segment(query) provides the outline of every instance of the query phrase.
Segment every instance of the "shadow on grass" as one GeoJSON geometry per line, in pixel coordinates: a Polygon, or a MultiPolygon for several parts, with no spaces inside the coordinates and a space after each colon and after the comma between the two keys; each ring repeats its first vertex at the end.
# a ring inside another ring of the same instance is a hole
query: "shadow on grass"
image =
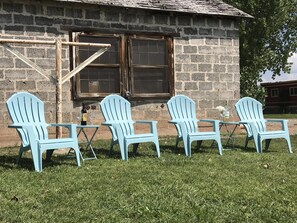
{"type": "MultiPolygon", "coordinates": [[[[177,149],[175,146],[176,145],[164,145],[160,146],[161,151],[166,152],[164,153],[179,154],[184,154],[185,156],[185,151],[183,145],[181,144],[182,145],[178,145],[177,149]]],[[[192,150],[192,155],[196,153],[200,154],[214,152],[212,151],[218,152],[218,150],[216,146],[214,147],[207,145],[203,145],[199,148],[196,146],[192,146],[191,152],[192,150]]]]}
{"type": "MultiPolygon", "coordinates": [[[[136,151],[133,151],[133,146],[129,146],[128,154],[128,158],[137,157],[156,157],[156,148],[154,144],[150,144],[142,143],[144,144],[140,144],[138,149],[136,151]],[[145,150],[154,152],[152,153],[154,154],[148,154],[145,150]]],[[[113,149],[111,150],[108,148],[93,148],[94,151],[97,157],[98,158],[103,157],[109,159],[122,159],[120,149],[118,145],[114,145],[113,149]]],[[[162,151],[161,147],[160,145],[160,150],[162,151]]]]}
{"type": "MultiPolygon", "coordinates": [[[[17,161],[18,155],[0,155],[0,166],[6,169],[13,169],[15,168],[26,169],[30,171],[35,171],[33,160],[28,154],[28,157],[24,156],[21,159],[19,165],[17,165],[17,161]]],[[[66,162],[68,166],[69,165],[73,165],[76,166],[76,162],[73,163],[69,162],[69,158],[66,157],[68,156],[62,156],[58,155],[60,156],[53,156],[51,160],[50,161],[46,161],[44,158],[42,161],[42,165],[43,169],[49,167],[51,167],[65,164],[66,162]]]]}
{"type": "MultiPolygon", "coordinates": [[[[257,151],[256,152],[256,147],[254,143],[252,142],[251,141],[245,149],[244,145],[235,145],[236,150],[239,150],[246,153],[256,153],[257,151]]],[[[263,149],[262,153],[274,153],[278,151],[272,150],[271,151],[271,146],[274,146],[270,144],[269,148],[267,149],[265,149],[265,144],[264,143],[262,149],[263,149]]]]}
{"type": "Polygon", "coordinates": [[[0,155],[0,166],[7,169],[13,169],[16,165],[17,156],[9,155],[0,155]]]}

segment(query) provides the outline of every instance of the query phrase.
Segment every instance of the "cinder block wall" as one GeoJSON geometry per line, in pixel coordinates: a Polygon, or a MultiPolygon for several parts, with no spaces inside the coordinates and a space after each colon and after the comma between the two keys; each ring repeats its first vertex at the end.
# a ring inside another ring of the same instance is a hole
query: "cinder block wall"
{"type": "MultiPolygon", "coordinates": [[[[90,30],[122,32],[134,30],[138,32],[159,33],[174,33],[174,58],[175,94],[184,94],[189,96],[197,102],[198,118],[218,118],[219,114],[215,107],[219,105],[226,105],[231,108],[239,98],[239,54],[238,21],[231,18],[215,17],[206,17],[202,15],[191,15],[144,10],[76,4],[77,3],[59,3],[51,1],[15,0],[2,0],[0,4],[0,39],[20,39],[52,41],[59,38],[63,41],[69,41],[69,32],[76,30],[90,30]]],[[[41,98],[45,102],[46,110],[46,118],[49,123],[55,122],[55,84],[53,80],[49,81],[6,50],[0,45],[0,146],[17,144],[13,137],[17,137],[15,130],[8,129],[6,125],[11,122],[6,109],[5,102],[13,93],[20,91],[29,91],[41,98]]],[[[159,135],[175,134],[175,129],[167,124],[169,117],[166,105],[167,99],[153,100],[131,101],[134,119],[153,119],[159,121],[159,135]]],[[[50,45],[40,45],[10,44],[20,52],[55,77],[55,47],[50,45]]],[[[63,122],[72,122],[77,123],[81,107],[81,102],[72,101],[71,92],[71,82],[66,82],[63,86],[63,122]]],[[[93,108],[89,112],[89,123],[98,124],[103,120],[97,101],[90,102],[93,108]]],[[[64,46],[62,67],[64,75],[69,72],[69,49],[64,46]]]]}

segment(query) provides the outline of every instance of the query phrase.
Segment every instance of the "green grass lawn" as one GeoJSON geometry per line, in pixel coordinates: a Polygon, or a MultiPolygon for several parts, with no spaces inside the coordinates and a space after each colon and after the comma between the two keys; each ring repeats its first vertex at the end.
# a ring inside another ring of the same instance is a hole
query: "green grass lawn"
{"type": "Polygon", "coordinates": [[[264,117],[267,119],[271,118],[276,119],[297,119],[297,114],[264,114],[264,117]]]}
{"type": "MultiPolygon", "coordinates": [[[[235,150],[225,150],[223,156],[219,156],[217,148],[209,148],[210,143],[205,142],[203,148],[199,151],[193,148],[193,154],[191,158],[185,157],[182,145],[176,150],[174,146],[175,138],[160,138],[161,158],[156,158],[153,144],[141,144],[137,154],[130,153],[128,162],[120,160],[120,154],[117,146],[113,154],[109,157],[107,141],[96,142],[98,160],[85,161],[81,167],[77,167],[74,159],[59,155],[53,158],[53,163],[45,164],[42,173],[34,172],[30,154],[26,153],[20,167],[14,165],[17,155],[17,148],[1,148],[0,153],[0,222],[172,222],[185,223],[192,222],[296,222],[297,216],[297,161],[296,153],[288,154],[287,147],[284,140],[272,140],[269,151],[259,154],[255,152],[254,145],[251,141],[247,150],[243,150],[244,138],[236,139],[235,150]]],[[[297,136],[291,136],[293,151],[297,142],[297,136]]]]}

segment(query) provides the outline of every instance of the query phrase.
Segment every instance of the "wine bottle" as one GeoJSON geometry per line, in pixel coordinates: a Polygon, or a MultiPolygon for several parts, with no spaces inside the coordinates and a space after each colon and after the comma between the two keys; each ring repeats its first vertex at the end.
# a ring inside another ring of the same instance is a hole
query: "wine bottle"
{"type": "Polygon", "coordinates": [[[83,103],[82,103],[81,118],[81,125],[87,125],[87,109],[85,104],[83,103]]]}

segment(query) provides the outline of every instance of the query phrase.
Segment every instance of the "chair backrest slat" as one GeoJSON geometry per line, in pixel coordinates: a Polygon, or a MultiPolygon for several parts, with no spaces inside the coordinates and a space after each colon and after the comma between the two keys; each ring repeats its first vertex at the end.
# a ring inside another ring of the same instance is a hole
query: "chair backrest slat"
{"type": "MultiPolygon", "coordinates": [[[[266,131],[266,127],[264,118],[263,113],[262,104],[256,100],[252,98],[248,97],[243,97],[245,98],[240,99],[235,105],[236,110],[240,120],[250,121],[254,122],[256,127],[260,132],[265,131],[266,131]]],[[[245,125],[246,128],[249,136],[253,135],[252,134],[250,125],[245,125]]]]}
{"type": "MultiPolygon", "coordinates": [[[[194,101],[188,97],[183,95],[177,95],[173,97],[167,102],[168,109],[172,120],[180,121],[184,122],[188,132],[191,133],[198,131],[198,127],[196,115],[196,105],[194,101]]],[[[180,129],[177,130],[180,131],[180,129]]]]}
{"type": "MultiPolygon", "coordinates": [[[[10,116],[14,124],[25,124],[34,126],[34,131],[38,139],[47,139],[48,136],[47,125],[45,121],[44,110],[44,103],[40,99],[33,95],[27,92],[18,92],[13,95],[8,99],[6,103],[8,110],[10,116]]],[[[24,145],[29,144],[28,140],[28,136],[26,132],[22,129],[18,129],[18,132],[21,138],[24,145]]]]}
{"type": "Polygon", "coordinates": [[[106,97],[100,102],[100,104],[101,110],[104,117],[105,121],[109,121],[116,122],[120,125],[124,135],[129,135],[134,134],[133,119],[132,121],[131,110],[131,106],[129,101],[118,95],[110,95],[106,97]]]}

